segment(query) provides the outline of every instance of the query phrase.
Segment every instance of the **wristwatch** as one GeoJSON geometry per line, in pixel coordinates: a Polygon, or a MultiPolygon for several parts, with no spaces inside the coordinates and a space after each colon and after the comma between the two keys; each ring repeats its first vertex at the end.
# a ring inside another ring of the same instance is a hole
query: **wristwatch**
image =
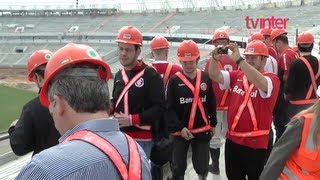
{"type": "Polygon", "coordinates": [[[243,61],[245,60],[240,56],[240,57],[236,62],[237,66],[238,65],[243,61]]]}

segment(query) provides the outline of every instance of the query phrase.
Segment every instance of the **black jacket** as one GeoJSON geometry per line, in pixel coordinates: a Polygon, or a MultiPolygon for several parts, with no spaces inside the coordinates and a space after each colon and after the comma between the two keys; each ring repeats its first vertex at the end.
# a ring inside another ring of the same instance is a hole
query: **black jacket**
{"type": "MultiPolygon", "coordinates": [[[[290,66],[288,78],[285,85],[285,92],[288,96],[289,100],[301,100],[305,99],[307,93],[310,87],[311,83],[311,79],[309,71],[307,67],[302,60],[298,59],[297,59],[291,63],[290,66]]],[[[318,70],[318,59],[315,57],[311,55],[306,55],[308,56],[304,56],[307,60],[311,66],[315,75],[317,74],[318,70]]],[[[311,99],[314,99],[316,96],[314,92],[314,90],[311,96],[311,99]]],[[[316,79],[316,84],[319,85],[320,83],[320,78],[316,79]]]]}
{"type": "MultiPolygon", "coordinates": [[[[140,79],[140,85],[134,84],[130,87],[128,94],[129,109],[129,113],[133,116],[138,117],[141,124],[140,125],[152,125],[153,139],[155,135],[154,132],[158,132],[153,128],[158,128],[159,121],[160,121],[165,109],[165,99],[163,85],[163,81],[159,73],[154,69],[148,66],[142,62],[140,62],[139,65],[132,70],[126,71],[129,81],[138,73],[145,68],[145,72],[142,76],[142,82],[140,79]]],[[[121,93],[124,88],[124,82],[120,71],[116,73],[114,80],[113,98],[112,101],[114,105],[115,105],[121,93]]],[[[120,129],[125,132],[129,132],[136,134],[139,136],[139,134],[143,134],[144,130],[139,129],[133,126],[122,128],[120,129]]],[[[114,110],[115,113],[124,112],[124,98],[122,98],[118,106],[114,110]]]]}
{"type": "MultiPolygon", "coordinates": [[[[167,88],[167,103],[166,101],[168,123],[169,123],[168,127],[170,132],[175,133],[173,132],[181,131],[184,127],[188,127],[189,118],[191,110],[192,104],[191,100],[194,96],[192,92],[183,82],[178,76],[174,75],[169,81],[167,88]]],[[[207,73],[202,71],[201,78],[201,85],[199,97],[202,99],[204,109],[210,123],[211,127],[215,127],[217,122],[216,115],[216,102],[214,92],[212,88],[212,81],[209,77],[207,73]]],[[[193,129],[203,127],[205,124],[200,112],[199,108],[197,107],[194,123],[193,129]]],[[[206,132],[194,134],[194,136],[202,139],[206,139],[208,140],[212,137],[206,132]]],[[[196,78],[192,80],[186,76],[189,81],[195,86],[196,78]]]]}
{"type": "Polygon", "coordinates": [[[30,101],[23,107],[21,115],[16,125],[9,128],[8,132],[10,137],[10,144],[13,151],[16,155],[24,155],[32,151],[33,151],[33,155],[37,154],[43,150],[58,144],[58,140],[60,136],[59,132],[55,128],[53,119],[49,112],[49,110],[40,103],[39,96],[30,101]]]}

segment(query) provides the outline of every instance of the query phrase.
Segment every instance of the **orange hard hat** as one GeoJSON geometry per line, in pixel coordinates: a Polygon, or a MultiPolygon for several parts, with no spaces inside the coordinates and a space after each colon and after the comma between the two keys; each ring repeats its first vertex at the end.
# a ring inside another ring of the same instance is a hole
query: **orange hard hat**
{"type": "Polygon", "coordinates": [[[43,50],[38,50],[32,53],[28,60],[27,66],[28,72],[28,80],[33,82],[34,72],[38,67],[47,63],[50,58],[51,58],[53,53],[50,51],[46,49],[41,49],[43,50]]]}
{"type": "Polygon", "coordinates": [[[297,42],[299,44],[310,44],[314,43],[314,35],[313,37],[312,33],[308,32],[304,32],[300,34],[299,34],[297,42]]]}
{"type": "Polygon", "coordinates": [[[167,39],[165,37],[158,35],[156,35],[152,40],[150,46],[151,44],[151,50],[162,49],[167,49],[169,48],[169,44],[167,39]]]}
{"type": "Polygon", "coordinates": [[[264,42],[258,40],[254,40],[247,44],[247,45],[243,54],[246,55],[266,56],[267,57],[269,56],[268,49],[268,48],[265,43],[262,43],[264,42]]]}
{"type": "Polygon", "coordinates": [[[176,56],[179,61],[193,61],[197,60],[200,56],[199,48],[198,47],[196,43],[192,40],[183,40],[178,47],[177,54],[177,56],[176,56]]]}
{"type": "Polygon", "coordinates": [[[101,70],[99,73],[100,77],[108,80],[111,76],[111,70],[108,64],[102,60],[101,56],[92,48],[86,45],[70,43],[55,52],[50,60],[47,64],[45,71],[44,83],[41,89],[40,94],[40,101],[44,106],[49,107],[50,103],[48,97],[47,90],[48,92],[48,86],[50,82],[60,71],[69,66],[74,64],[83,63],[89,63],[101,66],[105,69],[105,71],[101,70]]]}
{"type": "Polygon", "coordinates": [[[270,35],[272,41],[273,41],[278,37],[283,34],[285,34],[286,36],[287,32],[286,29],[276,29],[272,30],[272,31],[270,35]]]}
{"type": "Polygon", "coordinates": [[[143,40],[141,32],[135,27],[133,26],[125,26],[120,29],[116,39],[116,42],[120,42],[124,43],[137,45],[142,46],[142,42],[143,40]]]}
{"type": "Polygon", "coordinates": [[[252,42],[253,40],[257,40],[264,41],[265,40],[262,34],[258,32],[255,32],[251,34],[251,38],[252,42]]]}
{"type": "Polygon", "coordinates": [[[272,31],[272,29],[268,28],[264,28],[260,30],[260,33],[263,35],[270,36],[272,31]]]}
{"type": "Polygon", "coordinates": [[[214,44],[216,40],[221,39],[226,39],[228,42],[229,44],[230,40],[229,35],[224,31],[217,31],[213,34],[212,43],[213,44],[214,44]]]}

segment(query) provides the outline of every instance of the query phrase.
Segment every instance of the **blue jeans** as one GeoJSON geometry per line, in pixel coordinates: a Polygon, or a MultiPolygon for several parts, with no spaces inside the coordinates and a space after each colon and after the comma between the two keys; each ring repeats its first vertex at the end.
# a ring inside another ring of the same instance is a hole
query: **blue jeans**
{"type": "Polygon", "coordinates": [[[148,159],[150,159],[151,150],[153,146],[153,141],[137,141],[137,143],[141,146],[145,153],[148,159]]]}

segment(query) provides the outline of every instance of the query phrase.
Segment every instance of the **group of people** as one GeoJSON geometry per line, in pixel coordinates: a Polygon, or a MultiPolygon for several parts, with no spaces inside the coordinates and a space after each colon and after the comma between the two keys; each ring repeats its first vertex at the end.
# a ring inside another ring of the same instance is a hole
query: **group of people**
{"type": "Polygon", "coordinates": [[[231,42],[227,33],[223,31],[215,31],[212,42],[214,48],[204,70],[198,68],[200,53],[198,46],[193,40],[184,40],[178,46],[176,56],[181,66],[168,62],[169,43],[164,36],[156,36],[149,42],[154,62],[148,66],[139,57],[143,43],[142,33],[135,26],[125,26],[120,29],[116,39],[119,60],[123,67],[114,75],[114,85],[111,98],[107,82],[111,76],[111,71],[109,66],[94,49],[86,45],[70,43],[53,53],[48,50],[40,50],[33,53],[28,60],[28,78],[39,86],[39,96],[25,105],[18,121],[13,123],[9,129],[11,147],[18,156],[34,151],[33,158],[21,171],[16,179],[127,179],[131,180],[144,179],[163,179],[163,165],[169,161],[173,180],[183,180],[187,166],[187,156],[190,145],[193,166],[200,180],[206,179],[209,172],[220,175],[219,160],[221,147],[225,141],[225,164],[226,174],[229,180],[286,179],[320,178],[320,151],[319,147],[320,121],[318,117],[320,110],[319,99],[320,93],[317,89],[320,73],[320,63],[311,53],[314,41],[312,34],[305,32],[298,36],[298,54],[289,47],[287,33],[284,29],[263,29],[258,33],[253,34],[243,53],[240,54],[238,45],[231,42]],[[271,125],[273,121],[276,129],[276,143],[273,148],[271,125]]]}

